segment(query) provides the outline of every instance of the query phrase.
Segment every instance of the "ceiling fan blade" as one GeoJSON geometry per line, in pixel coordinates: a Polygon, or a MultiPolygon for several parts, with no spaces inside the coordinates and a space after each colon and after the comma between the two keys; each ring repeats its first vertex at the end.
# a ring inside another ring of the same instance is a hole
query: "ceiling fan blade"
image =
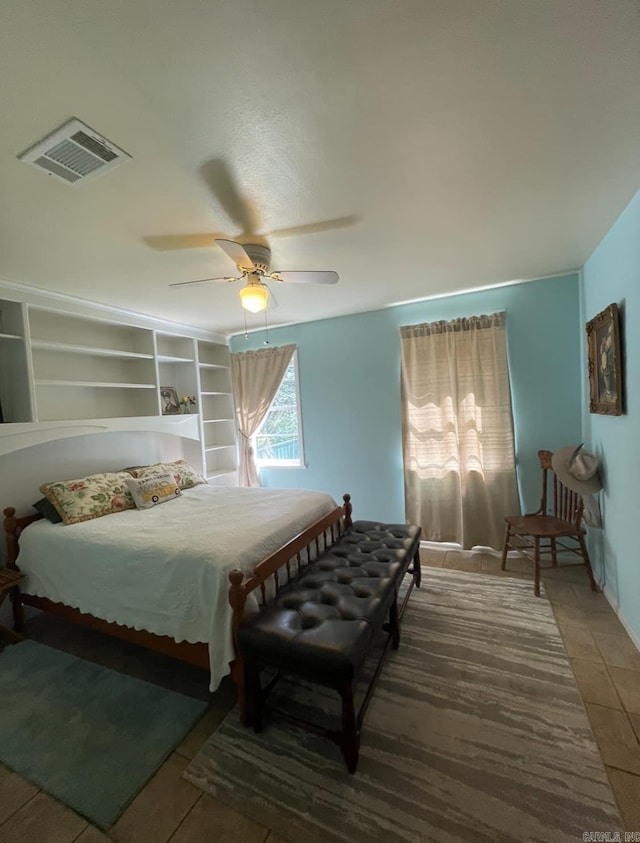
{"type": "Polygon", "coordinates": [[[314,284],[334,284],[338,282],[339,277],[336,271],[279,271],[271,274],[270,277],[277,281],[291,283],[314,284]]]}
{"type": "Polygon", "coordinates": [[[143,236],[142,241],[155,250],[166,251],[215,247],[215,243],[217,235],[209,233],[207,234],[162,235],[152,236],[143,236]]]}
{"type": "Polygon", "coordinates": [[[171,287],[183,286],[210,282],[232,282],[242,280],[243,275],[238,277],[219,277],[195,280],[193,281],[179,282],[175,282],[168,285],[171,287]]]}
{"type": "Polygon", "coordinates": [[[324,221],[279,229],[269,232],[268,237],[285,237],[318,233],[325,231],[347,227],[351,226],[359,222],[360,218],[355,215],[350,215],[324,221]]]}
{"type": "Polygon", "coordinates": [[[214,158],[204,163],[200,169],[201,174],[218,203],[231,221],[241,228],[241,233],[245,235],[255,234],[260,227],[260,220],[254,204],[242,194],[229,167],[222,158],[214,158]]]}
{"type": "Polygon", "coordinates": [[[223,239],[217,239],[216,242],[241,270],[252,271],[256,268],[254,264],[242,245],[234,241],[223,239]]]}

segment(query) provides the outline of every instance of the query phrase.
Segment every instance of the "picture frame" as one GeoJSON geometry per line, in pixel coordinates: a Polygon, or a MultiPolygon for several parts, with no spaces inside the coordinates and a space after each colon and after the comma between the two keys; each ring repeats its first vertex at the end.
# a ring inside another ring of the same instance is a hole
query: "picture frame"
{"type": "Polygon", "coordinates": [[[179,400],[176,389],[174,387],[164,386],[160,386],[160,398],[162,415],[180,414],[180,407],[179,400]]]}
{"type": "Polygon", "coordinates": [[[613,303],[586,323],[589,385],[590,393],[589,412],[594,414],[621,415],[623,411],[623,392],[618,305],[613,303]]]}

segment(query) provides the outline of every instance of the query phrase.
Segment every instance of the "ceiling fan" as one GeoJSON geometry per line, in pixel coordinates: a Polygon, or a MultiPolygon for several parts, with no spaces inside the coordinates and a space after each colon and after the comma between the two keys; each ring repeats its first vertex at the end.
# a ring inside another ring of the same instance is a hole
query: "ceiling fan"
{"type": "MultiPolygon", "coordinates": [[[[200,169],[201,176],[221,208],[240,232],[242,243],[230,240],[222,234],[194,234],[147,236],[142,239],[152,248],[161,251],[209,247],[217,245],[232,259],[241,275],[174,283],[169,286],[181,286],[212,281],[232,282],[241,280],[247,282],[240,291],[242,307],[256,313],[266,309],[268,304],[275,304],[275,299],[264,281],[310,284],[335,284],[339,279],[335,271],[270,271],[271,252],[264,235],[259,234],[261,226],[258,210],[253,200],[240,190],[228,164],[218,157],[204,163],[200,169]]],[[[353,225],[358,222],[358,217],[352,215],[283,229],[271,230],[268,237],[288,237],[312,234],[353,225]]]]}
{"type": "Polygon", "coordinates": [[[240,289],[241,306],[250,312],[257,313],[266,309],[269,301],[270,292],[264,280],[279,282],[306,284],[335,284],[340,279],[336,271],[270,271],[271,251],[267,245],[253,243],[241,244],[234,241],[223,239],[214,240],[235,263],[240,276],[226,276],[173,283],[168,286],[176,287],[209,282],[228,282],[245,281],[246,285],[240,289]]]}

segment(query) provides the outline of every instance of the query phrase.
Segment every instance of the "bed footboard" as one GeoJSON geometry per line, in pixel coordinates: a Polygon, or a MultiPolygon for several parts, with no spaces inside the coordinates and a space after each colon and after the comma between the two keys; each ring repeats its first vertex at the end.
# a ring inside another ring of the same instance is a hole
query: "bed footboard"
{"type": "Polygon", "coordinates": [[[238,569],[229,573],[229,601],[232,608],[232,627],[235,658],[231,666],[231,674],[237,688],[242,721],[246,722],[247,714],[244,669],[237,640],[237,633],[243,621],[246,603],[249,595],[257,591],[258,604],[264,606],[272,596],[298,576],[300,572],[324,551],[337,541],[352,524],[352,507],[350,494],[344,494],[342,507],[338,507],[297,535],[281,548],[257,564],[252,573],[246,574],[238,569]]]}

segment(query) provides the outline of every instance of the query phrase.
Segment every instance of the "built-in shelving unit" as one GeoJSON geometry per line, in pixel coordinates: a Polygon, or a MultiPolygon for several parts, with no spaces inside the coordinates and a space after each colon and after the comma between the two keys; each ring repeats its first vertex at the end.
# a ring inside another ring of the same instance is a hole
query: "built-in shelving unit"
{"type": "Polygon", "coordinates": [[[30,379],[26,341],[26,306],[19,302],[0,300],[0,407],[3,422],[30,422],[33,416],[32,395],[29,385],[30,379]]]}
{"type": "Polygon", "coordinates": [[[238,462],[230,368],[229,348],[220,344],[199,340],[197,347],[201,424],[202,428],[203,458],[207,479],[211,482],[234,482],[237,477],[237,466],[238,462]]]}
{"type": "Polygon", "coordinates": [[[230,370],[229,348],[226,344],[97,315],[85,315],[50,306],[0,299],[0,408],[5,451],[30,435],[23,429],[38,426],[37,437],[55,438],[56,430],[91,429],[140,429],[162,432],[185,427],[162,415],[161,387],[173,387],[179,397],[192,396],[197,404],[189,408],[195,419],[187,424],[192,439],[196,430],[200,441],[203,471],[212,482],[237,483],[237,452],[230,370]],[[152,422],[153,418],[165,420],[157,424],[152,422]]]}
{"type": "Polygon", "coordinates": [[[165,333],[156,332],[156,340],[159,381],[160,387],[169,386],[175,388],[179,398],[185,396],[198,397],[198,391],[196,361],[196,341],[192,338],[178,336],[165,333]]]}
{"type": "Polygon", "coordinates": [[[72,418],[81,419],[154,415],[159,412],[153,331],[91,317],[73,315],[52,309],[28,306],[27,313],[34,393],[35,421],[53,421],[72,418]]]}

